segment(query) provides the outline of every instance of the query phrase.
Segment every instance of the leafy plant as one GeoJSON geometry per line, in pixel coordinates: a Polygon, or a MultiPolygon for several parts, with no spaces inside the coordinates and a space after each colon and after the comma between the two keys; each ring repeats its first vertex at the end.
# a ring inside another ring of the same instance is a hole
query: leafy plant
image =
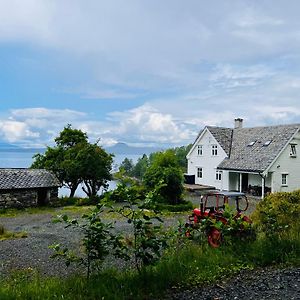
{"type": "Polygon", "coordinates": [[[252,216],[256,227],[262,232],[269,236],[277,236],[282,234],[286,234],[289,230],[293,231],[298,232],[300,231],[300,224],[299,220],[300,216],[300,190],[292,192],[284,192],[274,193],[269,195],[262,200],[257,206],[252,216]]]}
{"type": "Polygon", "coordinates": [[[97,204],[93,211],[89,214],[82,215],[83,222],[81,223],[76,219],[71,219],[66,215],[58,216],[53,222],[65,222],[67,227],[74,227],[79,229],[83,234],[82,242],[84,249],[84,256],[78,255],[75,252],[60,244],[56,244],[49,246],[56,252],[52,256],[53,259],[59,257],[64,259],[67,266],[74,262],[84,266],[86,269],[87,277],[88,279],[94,269],[99,269],[105,258],[110,252],[112,248],[117,256],[122,254],[122,242],[121,237],[110,233],[113,227],[111,223],[106,223],[101,220],[100,215],[103,212],[104,204],[97,204]]]}
{"type": "Polygon", "coordinates": [[[128,237],[127,242],[127,254],[128,258],[132,256],[134,257],[134,265],[140,274],[144,266],[151,265],[158,261],[162,253],[162,249],[167,246],[167,238],[161,234],[161,226],[158,224],[163,222],[156,214],[155,212],[144,208],[144,206],[148,206],[150,202],[153,202],[158,192],[157,188],[147,194],[145,201],[141,203],[134,198],[128,195],[128,205],[124,205],[123,207],[116,210],[116,211],[128,220],[126,221],[133,226],[133,238],[128,237]]]}

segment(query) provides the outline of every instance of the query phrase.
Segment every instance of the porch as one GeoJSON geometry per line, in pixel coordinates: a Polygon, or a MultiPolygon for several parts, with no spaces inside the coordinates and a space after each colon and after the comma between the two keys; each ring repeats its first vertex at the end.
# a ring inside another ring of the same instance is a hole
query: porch
{"type": "Polygon", "coordinates": [[[237,191],[242,192],[254,196],[264,198],[264,196],[272,192],[272,173],[268,173],[267,176],[263,176],[261,173],[245,172],[235,172],[229,171],[229,190],[237,191]]]}

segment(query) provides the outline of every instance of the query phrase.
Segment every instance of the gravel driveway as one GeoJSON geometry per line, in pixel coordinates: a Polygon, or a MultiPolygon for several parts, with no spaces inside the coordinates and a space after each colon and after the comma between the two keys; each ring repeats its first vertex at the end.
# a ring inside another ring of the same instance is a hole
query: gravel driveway
{"type": "Polygon", "coordinates": [[[64,224],[60,223],[56,224],[52,223],[52,214],[24,214],[24,215],[11,218],[0,218],[0,224],[3,224],[7,230],[16,232],[21,231],[25,231],[29,234],[27,238],[23,238],[0,241],[0,270],[1,274],[5,274],[11,270],[31,268],[39,270],[41,274],[54,275],[59,275],[63,276],[71,272],[72,268],[66,268],[63,262],[49,258],[53,254],[53,250],[49,249],[48,246],[55,243],[66,243],[71,246],[78,246],[79,242],[78,238],[79,234],[73,228],[65,229],[64,224]]]}
{"type": "MultiPolygon", "coordinates": [[[[62,260],[54,260],[49,258],[53,251],[48,248],[49,245],[58,242],[69,245],[72,249],[80,246],[80,237],[79,232],[71,228],[66,229],[63,223],[53,223],[52,218],[53,214],[26,214],[11,218],[0,218],[0,224],[4,224],[5,228],[11,231],[26,231],[28,234],[28,238],[0,241],[0,272],[2,276],[13,270],[31,268],[37,269],[41,274],[52,275],[65,276],[76,271],[71,267],[66,267],[62,260]]],[[[242,272],[234,278],[212,286],[193,287],[192,289],[183,291],[170,291],[169,295],[167,299],[195,299],[199,300],[210,299],[216,300],[237,299],[300,299],[300,268],[292,268],[290,269],[280,270],[266,269],[242,272]]],[[[130,228],[127,222],[119,220],[115,223],[116,229],[125,232],[130,232],[130,228]]],[[[166,223],[170,226],[175,221],[168,219],[166,223]]]]}
{"type": "Polygon", "coordinates": [[[300,300],[300,268],[279,269],[260,269],[252,271],[244,271],[232,279],[211,286],[201,287],[195,287],[191,289],[180,292],[170,292],[168,299],[180,299],[190,300],[194,299],[201,300],[243,300],[241,299],[250,300],[263,300],[267,299],[274,300],[300,300]]]}

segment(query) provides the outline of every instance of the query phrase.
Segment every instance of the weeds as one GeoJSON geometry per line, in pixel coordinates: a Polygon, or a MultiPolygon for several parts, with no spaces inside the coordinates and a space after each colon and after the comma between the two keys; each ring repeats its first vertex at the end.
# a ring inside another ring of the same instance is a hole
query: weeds
{"type": "Polygon", "coordinates": [[[28,236],[26,232],[13,232],[6,230],[4,226],[0,224],[0,241],[10,239],[22,238],[26,238],[28,236]]]}

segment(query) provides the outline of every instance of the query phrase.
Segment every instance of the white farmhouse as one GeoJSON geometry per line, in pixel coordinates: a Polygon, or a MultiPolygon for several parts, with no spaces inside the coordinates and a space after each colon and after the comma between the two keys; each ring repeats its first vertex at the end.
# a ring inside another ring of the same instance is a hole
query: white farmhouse
{"type": "Polygon", "coordinates": [[[195,184],[214,186],[219,190],[236,191],[245,191],[259,194],[263,197],[266,192],[289,191],[300,189],[300,131],[300,124],[283,125],[263,127],[243,128],[243,119],[235,119],[235,129],[230,128],[214,127],[207,126],[200,132],[187,156],[188,162],[188,175],[195,175],[195,184]]]}

